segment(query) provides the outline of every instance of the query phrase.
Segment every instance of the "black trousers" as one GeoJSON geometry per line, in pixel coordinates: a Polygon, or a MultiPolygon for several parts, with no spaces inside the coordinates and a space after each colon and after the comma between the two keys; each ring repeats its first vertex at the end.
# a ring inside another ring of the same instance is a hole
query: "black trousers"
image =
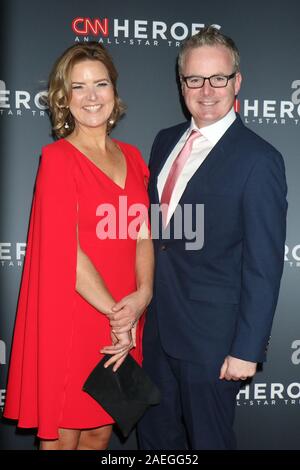
{"type": "Polygon", "coordinates": [[[145,335],[144,346],[144,358],[143,367],[162,392],[162,399],[159,405],[153,406],[146,412],[138,425],[138,435],[140,450],[181,450],[190,449],[199,450],[206,449],[214,450],[221,449],[232,450],[236,448],[236,441],[233,429],[233,425],[237,394],[242,382],[220,380],[219,375],[222,362],[214,363],[209,362],[201,363],[183,360],[170,357],[162,348],[158,334],[151,334],[149,339],[145,335]]]}

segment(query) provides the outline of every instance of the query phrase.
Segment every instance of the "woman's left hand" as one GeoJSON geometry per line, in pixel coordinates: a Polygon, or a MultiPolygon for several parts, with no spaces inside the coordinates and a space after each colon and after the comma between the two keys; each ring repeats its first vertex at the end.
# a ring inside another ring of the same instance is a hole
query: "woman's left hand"
{"type": "Polygon", "coordinates": [[[114,372],[121,366],[129,352],[135,345],[134,341],[136,337],[129,333],[122,334],[122,339],[118,338],[111,330],[112,345],[103,347],[100,352],[104,354],[110,355],[110,357],[106,363],[105,363],[104,367],[108,367],[113,364],[113,370],[114,372]]]}
{"type": "Polygon", "coordinates": [[[113,332],[117,334],[126,332],[132,330],[134,342],[135,344],[135,328],[139,319],[143,313],[150,302],[152,295],[148,290],[140,289],[130,294],[122,299],[112,307],[112,312],[109,316],[110,324],[113,332]]]}

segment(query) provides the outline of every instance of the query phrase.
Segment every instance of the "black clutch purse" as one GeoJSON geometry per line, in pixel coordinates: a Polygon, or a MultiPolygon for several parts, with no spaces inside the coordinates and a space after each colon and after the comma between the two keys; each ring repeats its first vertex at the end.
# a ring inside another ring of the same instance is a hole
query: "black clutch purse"
{"type": "Polygon", "coordinates": [[[132,357],[129,353],[125,360],[116,372],[113,372],[113,365],[104,369],[104,365],[111,356],[105,355],[93,370],[87,379],[83,386],[83,390],[93,397],[113,418],[124,437],[127,437],[149,406],[158,404],[160,401],[160,392],[143,370],[132,357]]]}

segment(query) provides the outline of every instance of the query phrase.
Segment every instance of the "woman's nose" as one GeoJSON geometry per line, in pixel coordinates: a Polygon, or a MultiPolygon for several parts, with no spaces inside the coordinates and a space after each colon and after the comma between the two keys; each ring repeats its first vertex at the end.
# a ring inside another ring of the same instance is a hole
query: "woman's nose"
{"type": "Polygon", "coordinates": [[[97,95],[95,87],[89,87],[87,90],[87,98],[90,100],[94,101],[97,97],[97,95]]]}

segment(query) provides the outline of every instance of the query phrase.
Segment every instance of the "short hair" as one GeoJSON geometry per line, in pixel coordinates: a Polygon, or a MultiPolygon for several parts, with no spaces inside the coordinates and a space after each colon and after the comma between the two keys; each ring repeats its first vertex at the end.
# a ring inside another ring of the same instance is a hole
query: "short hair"
{"type": "Polygon", "coordinates": [[[225,35],[213,26],[207,26],[194,35],[189,38],[182,44],[178,57],[178,64],[179,74],[181,75],[183,68],[185,56],[190,49],[192,49],[204,46],[214,46],[221,45],[227,48],[231,52],[233,60],[234,70],[236,72],[240,70],[240,56],[239,51],[233,40],[229,37],[225,35]]]}
{"type": "Polygon", "coordinates": [[[107,124],[107,132],[109,133],[124,112],[125,107],[118,95],[116,84],[117,82],[118,74],[111,57],[105,48],[101,44],[94,42],[76,44],[68,48],[58,59],[54,65],[49,78],[48,97],[48,104],[50,111],[52,123],[52,128],[55,135],[60,138],[65,137],[72,133],[75,127],[75,121],[68,107],[71,99],[72,89],[70,76],[74,65],[85,60],[92,60],[101,62],[106,67],[108,74],[113,86],[115,102],[113,110],[107,124]]]}

